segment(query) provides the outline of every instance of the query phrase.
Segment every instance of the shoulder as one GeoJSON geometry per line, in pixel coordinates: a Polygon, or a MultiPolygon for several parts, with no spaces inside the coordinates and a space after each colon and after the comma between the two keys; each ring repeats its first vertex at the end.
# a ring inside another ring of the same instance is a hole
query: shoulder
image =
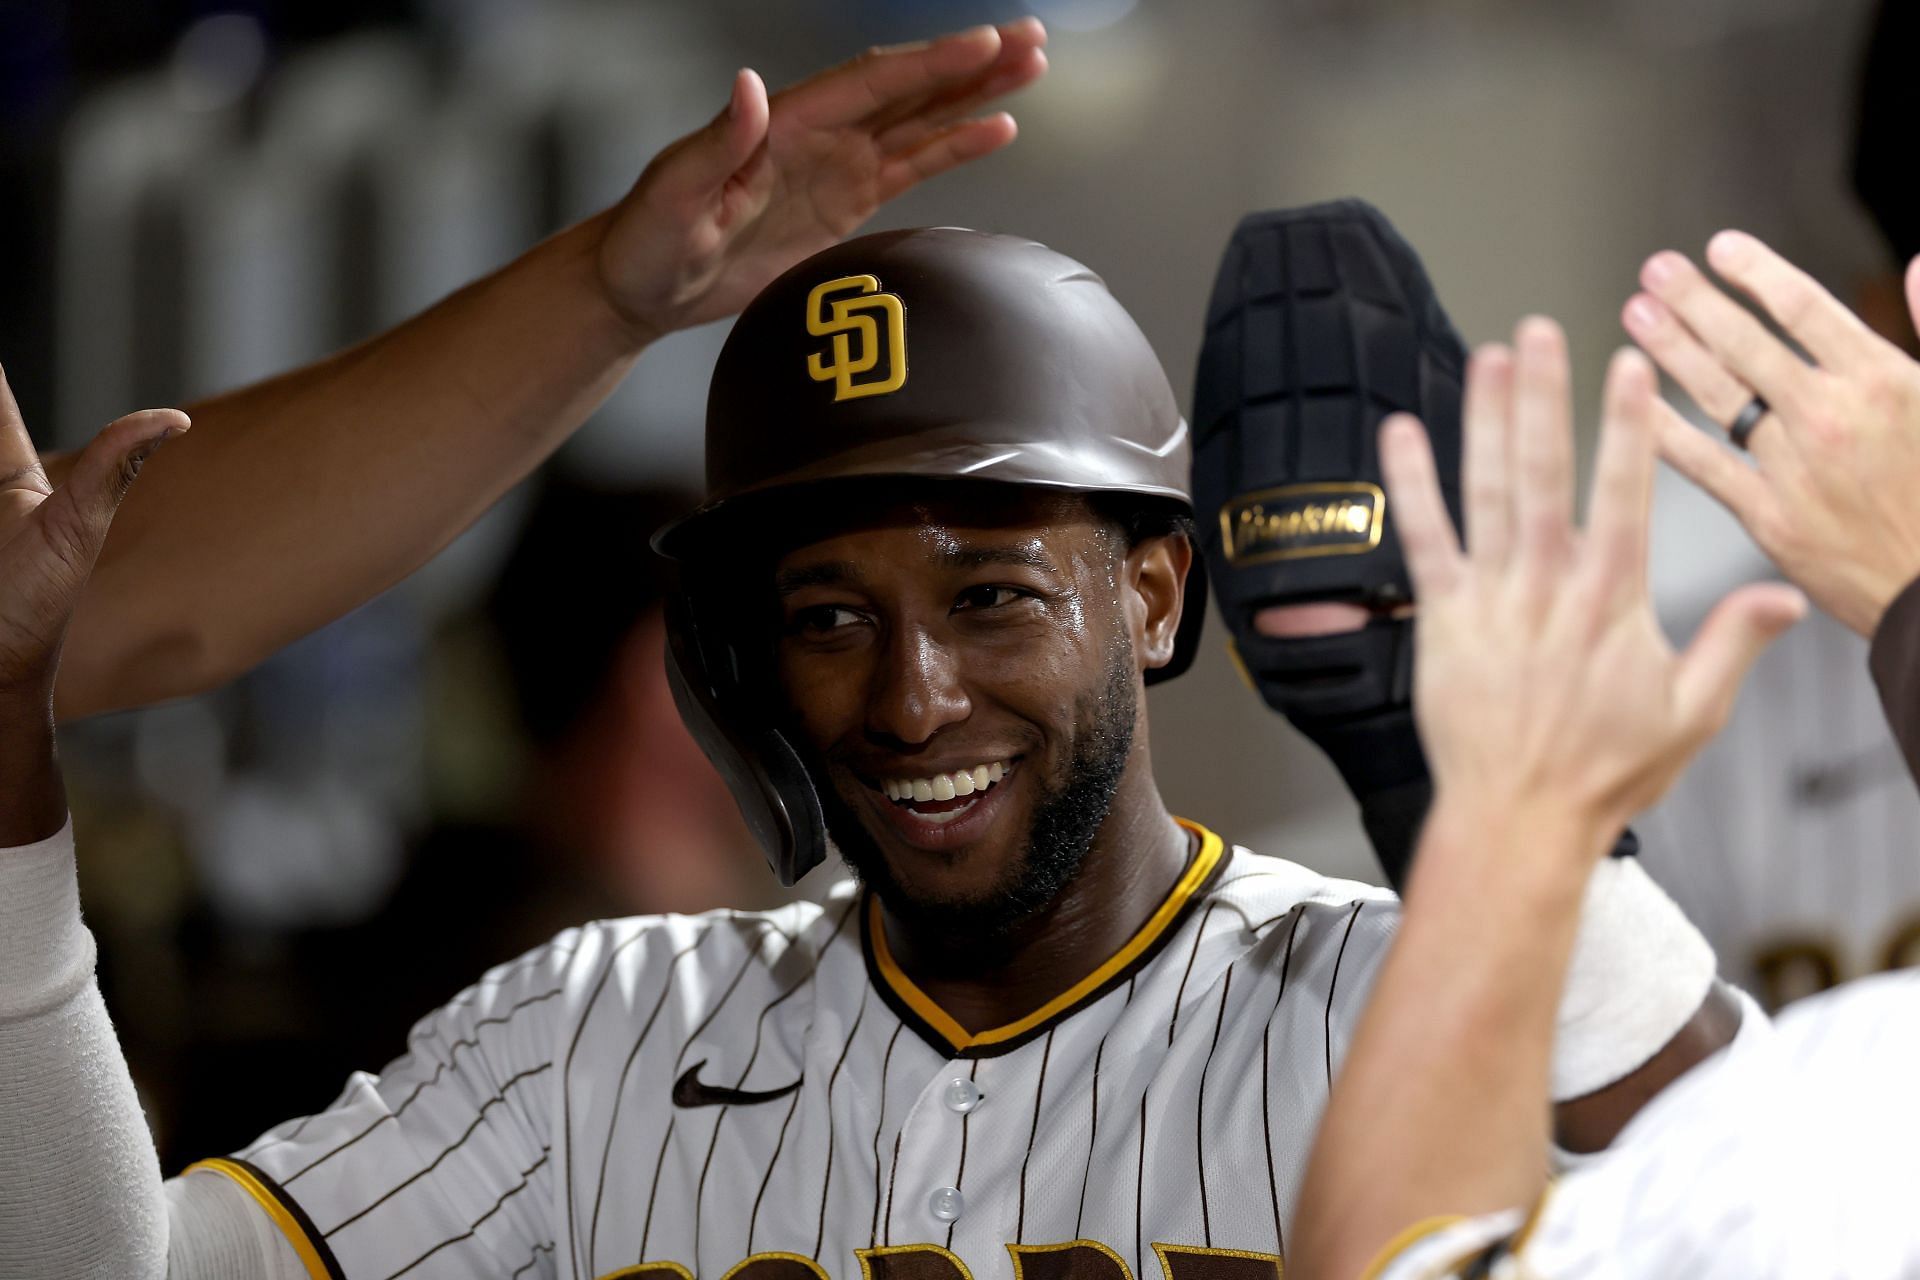
{"type": "Polygon", "coordinates": [[[812,971],[838,946],[858,950],[859,933],[851,917],[860,898],[853,884],[836,884],[821,902],[802,901],[767,911],[716,910],[693,915],[665,914],[596,921],[561,933],[544,947],[481,978],[484,985],[502,971],[532,964],[566,992],[566,1003],[577,1011],[602,1000],[627,1003],[667,987],[692,992],[754,971],[776,978],[790,969],[812,971]]]}
{"type": "Polygon", "coordinates": [[[1294,862],[1234,846],[1209,886],[1197,897],[1202,933],[1226,943],[1228,951],[1300,988],[1317,989],[1324,1001],[1364,993],[1393,936],[1399,917],[1399,900],[1388,888],[1324,875],[1294,862]]]}
{"type": "Polygon", "coordinates": [[[1330,915],[1360,914],[1390,930],[1399,913],[1399,900],[1390,889],[1357,881],[1323,875],[1300,864],[1233,845],[1222,869],[1204,895],[1204,901],[1242,916],[1251,929],[1266,930],[1296,914],[1330,915]]]}

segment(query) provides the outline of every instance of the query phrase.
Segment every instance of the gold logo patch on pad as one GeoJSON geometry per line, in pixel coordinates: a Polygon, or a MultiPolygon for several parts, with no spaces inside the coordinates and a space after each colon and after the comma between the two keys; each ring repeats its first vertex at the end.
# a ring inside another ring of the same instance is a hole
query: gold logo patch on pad
{"type": "Polygon", "coordinates": [[[1254,492],[1230,501],[1220,512],[1221,531],[1228,561],[1238,566],[1276,560],[1366,552],[1378,545],[1383,530],[1385,496],[1378,486],[1364,482],[1298,484],[1254,492]]]}
{"type": "Polygon", "coordinates": [[[831,337],[830,360],[818,352],[808,355],[807,369],[812,380],[835,382],[834,401],[897,392],[907,380],[904,308],[899,296],[882,292],[876,276],[864,274],[839,278],[814,286],[807,298],[807,330],[813,337],[831,337]],[[877,376],[858,381],[881,366],[884,354],[885,368],[877,376]],[[851,294],[830,300],[831,294],[851,294]]]}

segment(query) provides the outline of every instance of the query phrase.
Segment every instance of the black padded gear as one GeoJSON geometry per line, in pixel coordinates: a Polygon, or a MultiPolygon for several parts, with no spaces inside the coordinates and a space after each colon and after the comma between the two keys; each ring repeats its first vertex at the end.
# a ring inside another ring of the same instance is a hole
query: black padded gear
{"type": "Polygon", "coordinates": [[[1390,614],[1413,598],[1376,452],[1379,425],[1391,412],[1410,412],[1426,423],[1449,513],[1460,525],[1461,406],[1467,349],[1441,307],[1418,256],[1378,210],[1356,199],[1302,208],[1250,214],[1240,222],[1224,255],[1210,300],[1194,398],[1194,501],[1210,583],[1245,674],[1264,699],[1330,755],[1360,805],[1363,823],[1391,884],[1402,886],[1432,791],[1412,712],[1413,622],[1390,614]],[[1288,640],[1260,636],[1252,620],[1264,607],[1318,601],[1349,602],[1371,610],[1373,621],[1351,633],[1288,640]]]}

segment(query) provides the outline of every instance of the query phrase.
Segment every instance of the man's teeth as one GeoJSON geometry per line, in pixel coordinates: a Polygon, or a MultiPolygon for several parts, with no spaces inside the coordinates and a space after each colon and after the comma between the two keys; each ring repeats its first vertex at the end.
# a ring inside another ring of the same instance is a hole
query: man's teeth
{"type": "Polygon", "coordinates": [[[1007,761],[994,761],[958,771],[911,779],[881,779],[881,788],[888,799],[897,802],[932,802],[947,801],[984,791],[1004,777],[1009,767],[1007,761]]]}

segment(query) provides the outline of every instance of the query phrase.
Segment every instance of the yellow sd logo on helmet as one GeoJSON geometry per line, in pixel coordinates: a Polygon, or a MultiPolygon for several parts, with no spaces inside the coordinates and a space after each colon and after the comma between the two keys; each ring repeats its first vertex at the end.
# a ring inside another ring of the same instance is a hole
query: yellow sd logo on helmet
{"type": "Polygon", "coordinates": [[[807,302],[807,330],[813,337],[831,337],[831,362],[823,360],[821,352],[808,355],[808,373],[813,380],[835,382],[835,402],[900,390],[907,378],[903,304],[898,296],[882,292],[876,276],[864,274],[842,277],[819,284],[810,291],[807,302]],[[879,377],[855,381],[880,366],[883,348],[886,354],[886,367],[879,377]],[[850,293],[854,296],[835,298],[828,302],[829,294],[850,293]]]}

